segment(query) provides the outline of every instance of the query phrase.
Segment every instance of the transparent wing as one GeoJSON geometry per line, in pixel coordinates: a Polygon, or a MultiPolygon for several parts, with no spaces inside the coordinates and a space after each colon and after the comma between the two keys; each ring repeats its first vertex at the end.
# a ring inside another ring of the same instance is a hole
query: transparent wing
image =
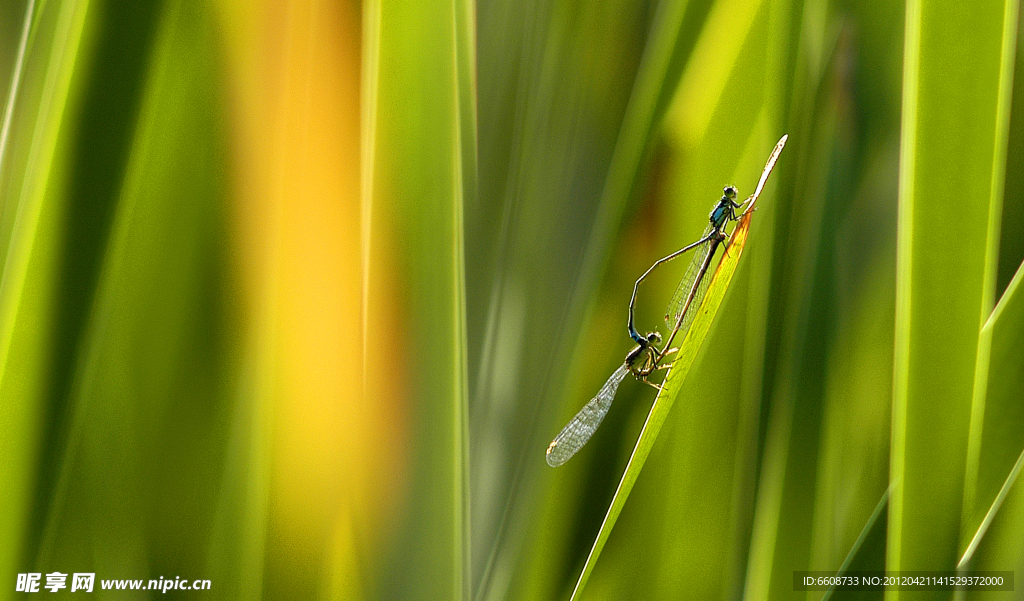
{"type": "MultiPolygon", "coordinates": [[[[677,320],[685,305],[688,296],[695,280],[710,250],[712,241],[708,240],[695,249],[690,262],[684,275],[670,301],[665,316],[665,321],[669,328],[674,328],[677,320]]],[[[699,239],[706,239],[714,229],[710,224],[699,239]]],[[[691,305],[695,307],[699,306],[699,300],[696,295],[691,305]]],[[[681,328],[680,332],[685,335],[685,330],[681,328]]],[[[698,294],[702,295],[699,289],[698,294]]]]}
{"type": "MultiPolygon", "coordinates": [[[[710,281],[713,279],[710,273],[705,272],[703,277],[700,281],[694,294],[693,299],[688,309],[682,319],[680,327],[677,334],[680,344],[684,340],[689,327],[698,311],[704,297],[709,287],[710,281]]],[[[683,296],[683,302],[689,293],[688,289],[683,296]]],[[[707,251],[703,255],[707,257],[707,251]]],[[[675,326],[674,321],[671,327],[675,326]]],[[[680,310],[683,308],[681,304],[680,310]]],[[[676,318],[679,318],[677,313],[676,318]]]]}
{"type": "Polygon", "coordinates": [[[629,372],[628,367],[623,363],[609,378],[594,398],[587,403],[560,432],[549,446],[546,452],[546,461],[552,468],[563,464],[577,452],[589,439],[601,423],[611,405],[619,385],[629,372]]]}

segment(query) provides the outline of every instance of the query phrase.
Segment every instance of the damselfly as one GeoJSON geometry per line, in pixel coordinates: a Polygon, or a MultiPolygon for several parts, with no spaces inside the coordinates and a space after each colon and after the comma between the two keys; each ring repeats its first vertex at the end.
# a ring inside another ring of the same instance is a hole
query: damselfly
{"type": "Polygon", "coordinates": [[[624,362],[609,378],[595,397],[584,406],[561,431],[551,443],[546,452],[546,461],[552,467],[556,467],[564,463],[576,453],[590,438],[601,423],[611,405],[619,385],[628,373],[632,373],[639,380],[657,388],[656,384],[648,382],[647,378],[654,370],[668,367],[659,365],[661,355],[656,346],[662,340],[658,332],[650,332],[647,337],[637,336],[638,345],[628,354],[624,362]]]}
{"type": "Polygon", "coordinates": [[[670,364],[661,363],[665,356],[675,351],[670,346],[676,335],[681,332],[684,338],[708,288],[711,278],[706,277],[711,262],[719,246],[728,238],[725,229],[729,222],[738,220],[735,210],[747,205],[742,216],[751,211],[788,137],[783,136],[772,151],[754,193],[742,203],[736,204],[737,190],[731,186],[725,188],[724,193],[709,215],[709,225],[699,240],[657,261],[636,281],[629,306],[628,333],[637,345],[627,356],[623,364],[611,375],[595,397],[588,402],[559,433],[547,448],[546,459],[550,466],[555,467],[565,463],[587,442],[599,426],[610,408],[618,387],[627,374],[632,373],[638,380],[660,389],[658,385],[646,380],[655,370],[669,368],[670,364]],[[646,337],[639,334],[634,327],[634,306],[639,285],[656,267],[693,249],[697,249],[686,272],[671,300],[665,318],[672,331],[663,348],[657,349],[662,339],[657,332],[650,332],[646,337]]]}
{"type": "Polygon", "coordinates": [[[636,294],[640,283],[658,266],[679,256],[692,249],[696,249],[690,263],[669,304],[665,317],[666,324],[672,328],[664,346],[655,359],[656,364],[668,353],[673,340],[677,334],[685,337],[707,291],[711,278],[706,277],[711,262],[718,248],[728,237],[725,228],[729,221],[738,220],[734,210],[746,206],[740,217],[751,212],[788,138],[785,134],[775,146],[766,163],[754,193],[741,204],[734,203],[738,191],[732,186],[726,187],[722,197],[709,215],[709,225],[699,240],[655,262],[636,282],[630,304],[628,325],[631,336],[635,331],[633,324],[633,313],[636,294]]]}

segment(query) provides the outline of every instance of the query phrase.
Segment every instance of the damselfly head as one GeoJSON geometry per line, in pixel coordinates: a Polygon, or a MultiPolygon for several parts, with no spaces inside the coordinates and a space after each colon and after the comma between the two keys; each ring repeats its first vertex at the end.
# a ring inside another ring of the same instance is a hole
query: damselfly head
{"type": "Polygon", "coordinates": [[[659,344],[662,339],[660,335],[657,331],[649,332],[646,338],[648,344],[659,344]]]}
{"type": "Polygon", "coordinates": [[[728,186],[724,188],[724,198],[731,200],[735,200],[738,194],[737,189],[733,186],[728,186]]]}

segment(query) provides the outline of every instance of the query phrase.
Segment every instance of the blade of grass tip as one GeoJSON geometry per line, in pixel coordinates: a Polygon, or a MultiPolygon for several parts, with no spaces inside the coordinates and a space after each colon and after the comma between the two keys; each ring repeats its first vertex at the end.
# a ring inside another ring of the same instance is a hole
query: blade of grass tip
{"type": "MultiPolygon", "coordinates": [[[[836,572],[836,576],[843,576],[857,564],[866,562],[868,553],[881,551],[882,555],[882,565],[874,569],[880,569],[884,566],[885,538],[887,527],[887,515],[888,503],[893,487],[891,483],[882,496],[841,566],[836,572]],[[880,540],[875,539],[880,535],[880,540]]],[[[831,586],[824,594],[821,601],[828,601],[832,596],[835,590],[835,586],[831,586]]],[[[871,569],[864,566],[857,565],[857,569],[871,569]]]]}
{"type": "Polygon", "coordinates": [[[1022,451],[1015,464],[985,516],[980,526],[974,535],[957,565],[958,570],[967,569],[980,543],[984,537],[1017,479],[1024,464],[1024,451],[1022,451]]]}
{"type": "Polygon", "coordinates": [[[783,148],[788,140],[788,134],[784,134],[774,148],[768,160],[753,194],[751,196],[752,202],[745,211],[752,211],[756,202],[760,195],[768,178],[772,171],[783,148]]]}
{"type": "Polygon", "coordinates": [[[690,369],[700,349],[710,330],[714,317],[722,303],[736,269],[746,241],[749,228],[751,213],[745,213],[731,236],[731,241],[711,281],[708,292],[678,352],[661,390],[657,396],[618,486],[572,595],[572,599],[577,599],[588,579],[642,468],[690,369]]]}
{"type": "MultiPolygon", "coordinates": [[[[957,570],[999,570],[1018,561],[1022,554],[1020,544],[1020,488],[1016,483],[1024,463],[1024,439],[1021,428],[1024,419],[1019,392],[1024,379],[1024,366],[1020,361],[1020,350],[1024,337],[1024,297],[1019,292],[1024,274],[1024,263],[1019,267],[981,330],[981,338],[988,342],[987,357],[979,354],[978,371],[971,425],[971,445],[968,457],[964,517],[961,526],[963,552],[956,566],[957,570]]],[[[960,592],[953,598],[957,600],[979,596],[960,592]]]]}
{"type": "Polygon", "coordinates": [[[1017,300],[1017,294],[1023,294],[1017,292],[1023,286],[1022,281],[1024,281],[1024,263],[1021,263],[1018,267],[1017,271],[1006,288],[983,327],[990,330],[1001,318],[1011,303],[1022,302],[1017,300]]]}
{"type": "MultiPolygon", "coordinates": [[[[1022,264],[1005,290],[982,329],[982,334],[992,338],[992,358],[991,368],[999,379],[991,378],[986,392],[988,397],[986,416],[980,416],[977,421],[1014,425],[1013,411],[1008,413],[999,411],[1007,406],[1016,406],[1019,387],[1019,378],[1001,367],[1015,362],[1021,334],[1024,330],[1024,303],[1019,293],[1024,275],[1024,264],[1022,264]]],[[[971,538],[958,564],[959,570],[968,565],[1018,476],[1024,462],[1024,453],[1021,453],[971,538]]],[[[978,426],[979,430],[985,429],[976,435],[993,445],[1014,445],[1014,449],[1019,448],[1019,437],[1011,437],[1007,440],[989,426],[978,426]]],[[[991,448],[982,458],[980,448],[976,460],[983,465],[1003,465],[1003,453],[995,454],[991,448]]],[[[989,496],[982,492],[980,502],[985,502],[989,496]]],[[[985,482],[990,481],[992,477],[985,477],[985,482]]]]}

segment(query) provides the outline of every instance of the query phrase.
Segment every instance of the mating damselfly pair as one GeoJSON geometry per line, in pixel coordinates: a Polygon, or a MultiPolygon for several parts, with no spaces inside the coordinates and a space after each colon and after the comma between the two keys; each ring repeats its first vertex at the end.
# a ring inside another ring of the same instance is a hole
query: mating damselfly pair
{"type": "Polygon", "coordinates": [[[679,350],[670,346],[677,336],[684,340],[692,322],[700,307],[710,285],[709,268],[719,247],[723,245],[728,248],[726,228],[731,221],[737,221],[752,210],[788,138],[784,135],[772,151],[753,194],[742,203],[736,203],[738,192],[734,186],[725,187],[722,198],[716,203],[709,216],[709,224],[702,235],[697,241],[658,260],[636,281],[629,306],[628,331],[637,346],[627,354],[624,362],[608,379],[594,398],[587,403],[560,432],[546,449],[546,460],[550,466],[555,467],[565,463],[589,440],[609,410],[619,385],[628,374],[632,374],[640,381],[659,389],[659,385],[647,380],[655,371],[671,367],[671,362],[665,362],[665,358],[679,350]],[[644,336],[638,333],[634,325],[634,309],[639,285],[658,266],[680,256],[693,250],[691,261],[670,302],[665,316],[666,324],[671,328],[668,338],[660,348],[661,336],[655,330],[644,336]],[[743,212],[737,217],[736,210],[742,208],[743,212]]]}

